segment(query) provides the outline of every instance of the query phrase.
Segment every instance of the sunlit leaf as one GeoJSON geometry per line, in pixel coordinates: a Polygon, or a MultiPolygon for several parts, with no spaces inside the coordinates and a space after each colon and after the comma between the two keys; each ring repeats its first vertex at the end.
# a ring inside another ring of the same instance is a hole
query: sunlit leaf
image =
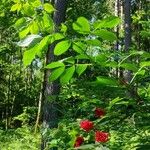
{"type": "Polygon", "coordinates": [[[80,42],[74,42],[72,47],[74,51],[75,51],[80,54],[84,53],[86,49],[86,45],[84,43],[80,42]]]}
{"type": "Polygon", "coordinates": [[[61,85],[62,84],[64,84],[69,82],[73,75],[75,71],[75,66],[74,66],[67,68],[60,78],[61,85]]]}
{"type": "Polygon", "coordinates": [[[145,62],[141,62],[140,65],[142,67],[149,67],[150,65],[150,61],[143,61],[145,62]]]}
{"type": "Polygon", "coordinates": [[[23,57],[23,63],[25,67],[31,64],[31,63],[35,58],[36,54],[36,50],[37,46],[34,47],[29,49],[24,52],[23,57]]]}
{"type": "Polygon", "coordinates": [[[99,30],[94,31],[94,33],[93,34],[97,36],[98,36],[104,40],[112,41],[117,40],[117,38],[115,34],[109,31],[103,29],[99,30]]]}
{"type": "Polygon", "coordinates": [[[118,26],[121,21],[122,20],[117,17],[113,16],[112,16],[110,17],[109,17],[105,19],[96,21],[94,24],[94,28],[96,29],[107,28],[113,28],[117,26],[117,24],[118,26]]]}
{"type": "Polygon", "coordinates": [[[76,22],[73,23],[73,29],[79,33],[86,34],[88,34],[90,31],[90,26],[89,22],[86,18],[82,17],[79,17],[76,22]]]}
{"type": "Polygon", "coordinates": [[[51,12],[55,11],[54,7],[50,4],[49,3],[45,3],[44,6],[44,10],[48,12],[49,13],[53,13],[51,12]]]}
{"type": "Polygon", "coordinates": [[[63,67],[60,67],[52,71],[52,72],[50,76],[49,81],[51,82],[59,78],[62,73],[63,73],[65,69],[64,65],[63,67]]]}
{"type": "Polygon", "coordinates": [[[76,71],[79,76],[87,69],[88,64],[77,64],[76,67],[76,71]]]}
{"type": "Polygon", "coordinates": [[[60,55],[64,53],[68,50],[71,45],[71,42],[68,40],[64,40],[66,41],[62,41],[57,44],[54,49],[54,54],[56,55],[60,55]]]}
{"type": "Polygon", "coordinates": [[[47,65],[45,68],[50,69],[51,69],[64,66],[64,64],[63,63],[58,61],[59,62],[53,62],[47,65]]]}
{"type": "Polygon", "coordinates": [[[25,47],[29,46],[34,43],[37,43],[43,38],[39,35],[30,35],[28,36],[24,39],[18,42],[17,45],[21,47],[25,47]]]}

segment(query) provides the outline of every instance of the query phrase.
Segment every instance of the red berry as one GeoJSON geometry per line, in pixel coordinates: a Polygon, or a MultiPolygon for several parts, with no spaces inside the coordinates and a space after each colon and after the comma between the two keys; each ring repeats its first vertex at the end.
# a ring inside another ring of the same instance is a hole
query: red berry
{"type": "Polygon", "coordinates": [[[84,141],[84,138],[80,136],[78,137],[77,137],[75,142],[74,147],[78,147],[81,146],[84,141]]]}
{"type": "Polygon", "coordinates": [[[108,140],[109,136],[109,133],[100,131],[96,131],[95,134],[95,141],[98,142],[103,142],[103,143],[108,141],[109,139],[108,140]]]}
{"type": "Polygon", "coordinates": [[[84,130],[88,132],[89,131],[92,129],[93,129],[94,125],[93,122],[92,122],[88,120],[85,120],[80,122],[80,127],[84,130]]]}
{"type": "Polygon", "coordinates": [[[101,117],[105,115],[105,111],[104,110],[100,108],[96,108],[95,111],[95,116],[97,117],[101,117]]]}

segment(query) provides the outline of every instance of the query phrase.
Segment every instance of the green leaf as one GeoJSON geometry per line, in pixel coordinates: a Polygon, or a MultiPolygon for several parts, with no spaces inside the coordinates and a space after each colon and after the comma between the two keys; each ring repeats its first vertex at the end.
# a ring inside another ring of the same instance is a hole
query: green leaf
{"type": "Polygon", "coordinates": [[[39,30],[39,29],[38,25],[36,21],[33,21],[29,28],[30,28],[31,35],[32,34],[38,34],[39,30]]]}
{"type": "Polygon", "coordinates": [[[115,16],[110,16],[112,17],[109,17],[103,20],[99,20],[94,23],[94,27],[95,29],[108,28],[113,28],[117,26],[121,21],[121,19],[119,19],[119,18],[115,16]]]}
{"type": "Polygon", "coordinates": [[[73,23],[73,29],[79,33],[84,34],[89,34],[90,30],[90,26],[89,21],[85,18],[83,17],[79,17],[76,22],[73,23]]]}
{"type": "Polygon", "coordinates": [[[75,66],[74,66],[67,68],[64,73],[63,75],[62,73],[62,77],[61,75],[60,79],[61,84],[64,84],[69,82],[73,75],[75,71],[75,66]]]}
{"type": "Polygon", "coordinates": [[[36,52],[37,44],[36,46],[25,51],[23,55],[23,63],[25,67],[31,64],[31,63],[35,57],[36,56],[36,52]]]}
{"type": "Polygon", "coordinates": [[[18,19],[15,24],[15,26],[18,30],[19,29],[24,26],[26,25],[26,20],[23,16],[22,18],[18,19]]]}
{"type": "Polygon", "coordinates": [[[136,74],[136,75],[140,75],[144,76],[146,71],[144,70],[139,70],[136,74]]]}
{"type": "Polygon", "coordinates": [[[101,64],[105,64],[108,59],[106,55],[107,54],[100,54],[95,57],[95,61],[101,65],[101,64]]]}
{"type": "MultiPolygon", "coordinates": [[[[110,62],[105,63],[104,61],[104,66],[115,68],[118,67],[118,63],[114,61],[110,62]]],[[[103,63],[103,62],[102,61],[102,63],[103,63]]]]}
{"type": "Polygon", "coordinates": [[[47,66],[44,68],[51,69],[64,66],[64,63],[57,61],[58,62],[53,62],[47,65],[47,66]]]}
{"type": "Polygon", "coordinates": [[[60,40],[64,38],[64,35],[60,33],[56,33],[52,35],[51,43],[53,43],[55,41],[60,40]]]}
{"type": "Polygon", "coordinates": [[[67,31],[67,26],[66,25],[62,23],[61,26],[61,32],[66,33],[67,31]]]}
{"type": "Polygon", "coordinates": [[[99,46],[101,46],[101,42],[97,39],[91,39],[86,41],[85,41],[88,45],[99,46]]]}
{"type": "Polygon", "coordinates": [[[52,71],[52,72],[50,76],[49,81],[51,82],[59,78],[64,71],[65,70],[65,66],[61,67],[60,67],[52,71]]]}
{"type": "Polygon", "coordinates": [[[128,70],[130,70],[134,72],[137,72],[138,70],[137,66],[136,65],[136,64],[127,63],[123,63],[119,66],[128,70]]]}
{"type": "Polygon", "coordinates": [[[116,97],[118,98],[116,98],[111,101],[110,101],[109,105],[109,109],[111,109],[113,105],[117,104],[116,103],[121,101],[122,100],[124,99],[122,98],[116,97]]]}
{"type": "Polygon", "coordinates": [[[77,64],[76,67],[76,71],[79,76],[87,69],[88,64],[77,64]]]}
{"type": "Polygon", "coordinates": [[[44,53],[48,48],[48,46],[51,42],[51,35],[47,35],[49,36],[45,36],[40,42],[38,46],[37,51],[38,55],[41,55],[42,50],[44,53]]]}
{"type": "Polygon", "coordinates": [[[54,26],[52,18],[47,14],[45,12],[42,19],[43,19],[44,31],[45,29],[48,33],[49,32],[53,31],[54,26]]]}
{"type": "Polygon", "coordinates": [[[88,144],[81,146],[76,148],[76,149],[80,149],[84,150],[89,149],[95,149],[95,145],[94,147],[95,144],[88,144]]]}
{"type": "Polygon", "coordinates": [[[24,39],[18,42],[17,45],[21,47],[25,47],[30,46],[33,44],[37,43],[43,38],[39,35],[30,35],[28,36],[24,39]]]}
{"type": "Polygon", "coordinates": [[[119,85],[118,81],[114,79],[109,77],[100,76],[98,77],[97,78],[97,83],[100,84],[104,85],[105,86],[118,86],[119,85]]]}
{"type": "Polygon", "coordinates": [[[115,34],[109,31],[103,29],[99,30],[94,31],[94,33],[93,34],[97,36],[98,36],[104,40],[112,41],[117,40],[117,38],[115,34]]]}
{"type": "Polygon", "coordinates": [[[86,45],[84,43],[80,42],[74,42],[72,47],[74,51],[75,51],[80,54],[83,54],[84,53],[86,49],[86,45]]]}
{"type": "Polygon", "coordinates": [[[54,49],[54,54],[58,56],[59,55],[63,54],[64,53],[68,50],[71,45],[71,42],[68,40],[64,40],[66,41],[62,41],[57,44],[54,49]]]}
{"type": "Polygon", "coordinates": [[[150,61],[145,61],[140,63],[140,67],[149,67],[150,65],[150,61]]]}
{"type": "Polygon", "coordinates": [[[87,55],[83,54],[79,55],[78,55],[74,58],[79,59],[83,60],[81,59],[85,60],[83,59],[89,59],[89,57],[87,55]]]}
{"type": "Polygon", "coordinates": [[[149,38],[150,36],[150,31],[149,30],[145,31],[147,30],[142,30],[141,32],[140,30],[140,35],[144,38],[149,38]]]}
{"type": "Polygon", "coordinates": [[[44,10],[48,12],[49,13],[53,13],[51,12],[55,11],[54,7],[50,4],[49,3],[45,3],[44,6],[44,10]]]}
{"type": "Polygon", "coordinates": [[[16,11],[18,8],[19,4],[17,4],[19,3],[15,4],[12,6],[10,11],[16,11]]]}
{"type": "Polygon", "coordinates": [[[23,5],[23,9],[21,10],[23,11],[25,15],[32,16],[33,16],[35,12],[33,7],[28,3],[27,3],[23,5]]]}
{"type": "Polygon", "coordinates": [[[23,29],[19,32],[19,36],[21,40],[22,39],[26,37],[29,32],[29,27],[27,27],[23,29]]]}
{"type": "Polygon", "coordinates": [[[70,56],[71,57],[68,57],[62,60],[64,62],[71,63],[69,64],[74,64],[75,62],[75,61],[74,57],[70,56]]]}

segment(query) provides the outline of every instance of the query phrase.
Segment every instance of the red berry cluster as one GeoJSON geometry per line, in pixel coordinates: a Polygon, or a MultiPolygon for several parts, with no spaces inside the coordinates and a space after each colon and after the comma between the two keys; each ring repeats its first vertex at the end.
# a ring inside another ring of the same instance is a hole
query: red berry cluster
{"type": "MultiPolygon", "coordinates": [[[[103,143],[108,141],[109,139],[109,133],[100,131],[95,131],[95,141],[97,142],[101,142],[103,143]]],[[[84,120],[80,122],[80,129],[81,127],[84,131],[88,132],[94,128],[94,123],[92,121],[86,120],[84,120]]],[[[84,141],[84,138],[82,136],[78,136],[76,139],[74,146],[74,147],[78,147],[82,145],[84,141]]],[[[95,111],[95,116],[97,117],[101,117],[105,115],[105,111],[104,110],[100,108],[96,108],[95,111]]]]}

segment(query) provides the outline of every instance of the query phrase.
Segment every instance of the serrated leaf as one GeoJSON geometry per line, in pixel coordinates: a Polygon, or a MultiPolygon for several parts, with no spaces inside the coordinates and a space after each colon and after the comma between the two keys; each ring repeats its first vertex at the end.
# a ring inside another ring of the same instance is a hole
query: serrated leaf
{"type": "Polygon", "coordinates": [[[102,29],[100,30],[93,31],[95,32],[93,34],[97,36],[98,36],[104,40],[113,41],[117,40],[117,39],[116,35],[112,32],[102,29]]]}
{"type": "Polygon", "coordinates": [[[52,71],[51,75],[50,76],[49,81],[51,82],[59,78],[64,71],[65,69],[64,65],[63,67],[60,67],[52,71]]]}
{"type": "Polygon", "coordinates": [[[87,69],[88,64],[77,64],[76,67],[76,71],[79,76],[87,69]]]}
{"type": "Polygon", "coordinates": [[[65,65],[61,62],[53,62],[49,64],[44,68],[51,69],[55,68],[60,67],[65,65]]]}
{"type": "Polygon", "coordinates": [[[85,18],[83,17],[79,17],[76,22],[73,23],[73,29],[79,33],[84,34],[89,34],[90,30],[90,26],[89,21],[85,18]]]}
{"type": "Polygon", "coordinates": [[[51,12],[55,11],[54,7],[50,4],[49,3],[45,3],[44,6],[44,10],[48,12],[49,13],[53,13],[51,12]]]}
{"type": "Polygon", "coordinates": [[[68,50],[71,45],[71,42],[68,40],[64,40],[66,41],[62,41],[57,44],[54,49],[54,54],[58,56],[59,55],[63,54],[64,53],[68,50]]]}
{"type": "Polygon", "coordinates": [[[67,68],[64,73],[63,75],[62,73],[62,77],[61,75],[60,79],[61,84],[64,84],[69,82],[73,75],[75,71],[75,66],[74,66],[67,68]]]}
{"type": "Polygon", "coordinates": [[[29,46],[34,43],[37,43],[43,38],[39,35],[28,35],[26,38],[18,42],[17,45],[21,47],[25,47],[29,46]]]}

